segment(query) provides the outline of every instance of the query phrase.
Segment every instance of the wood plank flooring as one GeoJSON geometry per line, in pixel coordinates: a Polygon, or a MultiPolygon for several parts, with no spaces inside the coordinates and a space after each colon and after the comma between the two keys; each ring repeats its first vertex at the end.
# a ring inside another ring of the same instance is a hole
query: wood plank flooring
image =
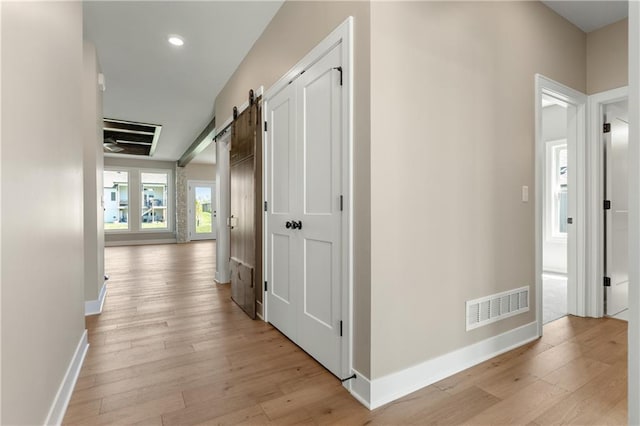
{"type": "Polygon", "coordinates": [[[604,425],[627,424],[626,322],[613,319],[591,319],[567,317],[546,325],[543,338],[455,375],[373,411],[369,411],[351,397],[338,380],[268,324],[250,320],[230,299],[229,287],[213,284],[215,243],[199,242],[189,244],[106,248],[106,271],[111,276],[103,314],[87,318],[90,347],[64,420],[64,424],[101,425],[111,424],[168,425],[218,424],[309,424],[380,425],[427,424],[512,425],[585,424],[604,425]]]}

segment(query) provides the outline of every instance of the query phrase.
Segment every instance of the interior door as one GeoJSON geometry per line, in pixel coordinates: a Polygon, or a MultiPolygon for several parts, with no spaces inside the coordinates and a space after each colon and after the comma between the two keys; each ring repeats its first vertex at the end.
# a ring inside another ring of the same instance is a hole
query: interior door
{"type": "Polygon", "coordinates": [[[203,182],[188,182],[189,192],[189,240],[216,239],[217,221],[217,213],[215,191],[215,184],[212,182],[207,183],[203,182]]]}
{"type": "Polygon", "coordinates": [[[295,85],[290,84],[268,101],[267,118],[268,128],[266,144],[267,168],[266,166],[268,211],[266,220],[267,232],[267,305],[269,322],[293,340],[297,337],[296,308],[300,295],[296,293],[298,289],[291,280],[296,280],[294,266],[302,261],[298,251],[298,245],[293,240],[298,237],[291,226],[291,220],[300,214],[299,206],[295,204],[296,136],[295,118],[296,108],[295,85]]]}
{"type": "Polygon", "coordinates": [[[610,280],[610,285],[606,287],[605,311],[606,315],[614,315],[628,308],[628,288],[629,284],[628,271],[628,132],[628,123],[621,117],[627,113],[615,105],[608,107],[606,120],[610,125],[610,132],[605,133],[605,165],[606,169],[605,196],[611,203],[610,208],[605,213],[605,245],[605,274],[610,280]]]}
{"type": "Polygon", "coordinates": [[[340,44],[267,102],[267,183],[268,205],[267,220],[268,252],[267,257],[268,285],[267,298],[268,320],[334,374],[340,376],[341,362],[341,329],[342,259],[341,234],[342,131],[341,114],[342,97],[341,80],[341,46],[340,44]]]}
{"type": "Polygon", "coordinates": [[[299,115],[298,120],[297,139],[300,149],[296,151],[297,179],[298,184],[296,198],[301,201],[301,214],[297,220],[303,224],[297,231],[301,240],[302,263],[296,264],[298,278],[302,284],[302,305],[299,318],[299,344],[336,375],[340,374],[341,266],[341,133],[341,75],[336,69],[340,64],[340,45],[298,78],[297,86],[299,115]]]}

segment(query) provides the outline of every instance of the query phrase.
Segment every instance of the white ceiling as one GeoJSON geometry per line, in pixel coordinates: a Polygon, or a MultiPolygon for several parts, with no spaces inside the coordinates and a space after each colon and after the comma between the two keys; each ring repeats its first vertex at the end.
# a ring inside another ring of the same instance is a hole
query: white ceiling
{"type": "Polygon", "coordinates": [[[158,1],[88,1],[84,3],[84,39],[95,43],[106,84],[104,99],[104,117],[163,125],[153,160],[177,160],[212,119],[215,98],[282,4],[282,0],[269,1],[158,1]],[[186,43],[180,48],[170,45],[167,41],[168,34],[180,34],[186,43]]]}
{"type": "MultiPolygon", "coordinates": [[[[263,1],[237,1],[88,1],[84,3],[85,38],[96,45],[107,88],[104,97],[104,117],[162,125],[162,131],[153,160],[177,160],[211,120],[213,116],[214,99],[282,4],[283,0],[263,1]],[[170,45],[167,41],[168,34],[179,34],[185,39],[185,46],[178,48],[170,45]]],[[[628,1],[567,1],[542,1],[548,6],[586,32],[591,31],[627,17],[628,1]]],[[[199,163],[215,163],[215,150],[212,144],[192,161],[199,163]]]]}
{"type": "Polygon", "coordinates": [[[609,0],[607,1],[582,1],[576,0],[552,1],[542,0],[542,2],[575,25],[583,31],[587,33],[623,19],[628,16],[628,1],[609,0]]]}

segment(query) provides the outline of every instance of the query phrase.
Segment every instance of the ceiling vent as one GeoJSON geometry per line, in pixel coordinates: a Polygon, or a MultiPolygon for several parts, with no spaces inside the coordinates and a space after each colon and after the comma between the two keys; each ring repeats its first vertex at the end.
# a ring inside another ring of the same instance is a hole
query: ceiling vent
{"type": "Polygon", "coordinates": [[[104,152],[110,154],[123,154],[143,156],[152,156],[155,150],[162,126],[158,125],[132,122],[128,121],[105,118],[103,121],[103,136],[104,140],[103,144],[104,152]]]}

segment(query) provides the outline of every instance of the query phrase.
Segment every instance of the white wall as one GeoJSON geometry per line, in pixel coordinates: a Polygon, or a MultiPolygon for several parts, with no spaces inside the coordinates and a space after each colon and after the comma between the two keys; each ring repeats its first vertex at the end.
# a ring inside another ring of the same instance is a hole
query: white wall
{"type": "MultiPolygon", "coordinates": [[[[542,126],[543,140],[546,142],[554,141],[567,138],[567,109],[557,105],[553,105],[543,108],[542,114],[542,126]]],[[[563,274],[567,274],[567,240],[563,241],[553,240],[545,238],[543,242],[543,271],[563,274]]],[[[545,185],[545,192],[549,189],[549,185],[545,185]]]]}
{"type": "Polygon", "coordinates": [[[2,280],[1,333],[2,361],[2,425],[43,425],[84,331],[83,202],[82,84],[83,78],[82,4],[78,2],[2,2],[1,30],[2,34],[2,169],[0,178],[2,201],[1,246],[2,280]]]}
{"type": "Polygon", "coordinates": [[[102,92],[98,84],[98,75],[100,71],[96,49],[91,43],[84,42],[83,56],[84,70],[83,110],[84,168],[84,235],[85,271],[84,275],[85,285],[85,301],[97,301],[101,289],[104,283],[104,220],[102,199],[103,195],[103,157],[102,92]]]}

